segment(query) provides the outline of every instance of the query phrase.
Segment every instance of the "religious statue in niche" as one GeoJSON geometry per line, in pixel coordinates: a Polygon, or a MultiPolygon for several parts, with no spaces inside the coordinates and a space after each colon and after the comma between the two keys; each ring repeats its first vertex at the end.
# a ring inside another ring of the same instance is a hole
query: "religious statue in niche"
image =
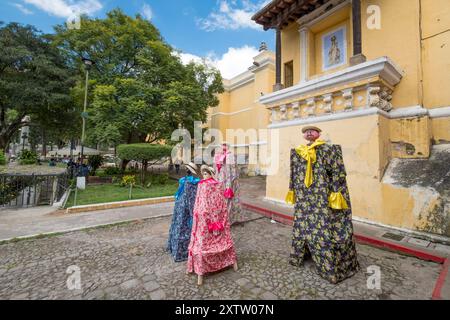
{"type": "Polygon", "coordinates": [[[323,63],[322,68],[323,70],[327,70],[338,67],[346,63],[346,38],[345,29],[346,28],[342,27],[326,34],[322,38],[322,59],[323,63]]]}
{"type": "Polygon", "coordinates": [[[340,50],[337,43],[337,39],[336,36],[333,35],[331,38],[331,47],[328,53],[328,61],[329,65],[331,65],[338,64],[341,59],[341,55],[340,50]]]}

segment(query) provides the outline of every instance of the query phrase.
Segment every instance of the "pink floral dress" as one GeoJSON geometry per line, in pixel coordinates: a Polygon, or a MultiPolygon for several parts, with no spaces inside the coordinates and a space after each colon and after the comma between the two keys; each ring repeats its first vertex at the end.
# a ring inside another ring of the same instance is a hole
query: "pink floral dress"
{"type": "Polygon", "coordinates": [[[228,215],[230,224],[243,221],[241,204],[240,203],[239,171],[235,155],[230,151],[226,150],[226,154],[219,150],[214,159],[214,163],[217,180],[222,184],[227,204],[228,215]]]}
{"type": "Polygon", "coordinates": [[[207,273],[217,271],[232,265],[236,262],[236,254],[231,234],[226,203],[223,193],[222,184],[212,178],[199,181],[193,215],[193,222],[190,243],[188,249],[188,262],[187,266],[188,272],[194,272],[198,275],[203,275],[207,273]]]}

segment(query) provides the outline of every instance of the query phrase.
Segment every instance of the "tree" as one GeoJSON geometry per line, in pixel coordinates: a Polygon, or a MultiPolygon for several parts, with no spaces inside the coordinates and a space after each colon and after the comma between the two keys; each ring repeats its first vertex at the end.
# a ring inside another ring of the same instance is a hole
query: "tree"
{"type": "Polygon", "coordinates": [[[141,181],[143,185],[145,181],[145,175],[149,164],[151,165],[171,155],[172,148],[171,146],[154,144],[142,143],[137,144],[130,144],[126,145],[124,144],[117,146],[118,157],[124,160],[130,161],[132,160],[141,162],[142,166],[141,175],[141,181]]]}
{"type": "Polygon", "coordinates": [[[56,34],[53,38],[55,43],[64,53],[70,64],[76,67],[81,71],[83,68],[82,58],[89,58],[95,62],[94,68],[91,71],[92,78],[102,84],[108,84],[115,81],[116,77],[135,78],[139,75],[138,62],[138,56],[142,48],[146,46],[149,41],[161,42],[162,38],[158,30],[147,20],[138,15],[134,18],[126,15],[119,9],[115,9],[106,14],[106,19],[92,19],[86,16],[81,16],[82,29],[70,29],[64,24],[55,27],[56,34]]]}
{"type": "Polygon", "coordinates": [[[148,135],[151,142],[170,138],[172,131],[181,126],[192,128],[194,120],[205,121],[207,108],[218,105],[217,93],[223,92],[222,79],[218,71],[203,65],[192,64],[184,66],[175,52],[162,38],[158,30],[149,22],[138,15],[133,19],[117,9],[108,13],[106,19],[93,19],[82,17],[81,22],[83,27],[79,30],[70,30],[63,26],[57,26],[55,41],[65,53],[73,65],[81,68],[81,57],[87,57],[95,61],[95,69],[91,72],[90,95],[87,141],[111,144],[144,142],[148,135]]]}
{"type": "Polygon", "coordinates": [[[56,119],[60,121],[71,104],[70,88],[73,84],[73,78],[71,72],[59,50],[52,45],[48,37],[40,33],[32,26],[23,26],[14,22],[0,28],[0,148],[6,149],[13,135],[22,127],[30,124],[25,120],[25,116],[35,117],[51,121],[56,119]]]}

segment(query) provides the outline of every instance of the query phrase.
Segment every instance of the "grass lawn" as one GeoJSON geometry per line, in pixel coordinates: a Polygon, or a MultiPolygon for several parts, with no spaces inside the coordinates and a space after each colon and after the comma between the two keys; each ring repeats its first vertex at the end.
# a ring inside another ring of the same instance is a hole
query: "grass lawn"
{"type": "MultiPolygon", "coordinates": [[[[129,188],[119,186],[112,184],[105,184],[101,185],[87,185],[86,190],[78,190],[77,195],[77,205],[83,205],[110,202],[129,200],[129,188]]],[[[178,187],[178,182],[174,180],[164,185],[153,185],[148,188],[137,186],[133,187],[132,192],[132,200],[135,199],[150,198],[174,195],[178,187]]],[[[70,207],[74,205],[74,197],[75,193],[73,190],[67,202],[65,208],[70,207]]]]}

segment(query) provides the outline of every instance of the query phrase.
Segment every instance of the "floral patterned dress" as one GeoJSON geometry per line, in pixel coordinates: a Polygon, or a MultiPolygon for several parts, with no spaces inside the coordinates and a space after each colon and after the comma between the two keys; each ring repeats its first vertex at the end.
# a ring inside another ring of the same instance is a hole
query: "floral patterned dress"
{"type": "Polygon", "coordinates": [[[188,254],[188,248],[190,240],[192,225],[193,210],[197,191],[198,183],[201,179],[191,176],[185,176],[179,180],[179,187],[175,197],[176,198],[175,203],[171,226],[170,227],[167,249],[173,257],[175,262],[178,262],[187,260],[188,254]]]}
{"type": "Polygon", "coordinates": [[[242,208],[240,202],[239,172],[237,165],[236,157],[229,151],[225,155],[220,152],[215,156],[215,160],[214,162],[217,180],[222,183],[227,204],[227,208],[230,221],[230,225],[231,224],[242,221],[242,208]]]}
{"type": "Polygon", "coordinates": [[[207,273],[217,271],[232,265],[236,262],[236,254],[231,234],[225,198],[223,196],[223,189],[221,184],[212,178],[200,181],[198,188],[194,209],[194,215],[188,259],[187,268],[187,272],[194,272],[198,275],[203,275],[207,273]]]}
{"type": "Polygon", "coordinates": [[[316,147],[316,161],[312,164],[313,181],[308,189],[304,184],[307,161],[298,154],[296,150],[292,148],[290,159],[291,163],[290,184],[290,189],[294,191],[295,197],[295,213],[293,227],[293,237],[290,263],[299,267],[307,256],[311,256],[320,275],[331,282],[336,283],[356,273],[359,269],[353,233],[350,198],[346,180],[346,174],[340,145],[332,145],[324,144],[316,147]],[[348,209],[332,209],[329,205],[329,198],[331,193],[340,193],[346,201],[348,209]]]}

